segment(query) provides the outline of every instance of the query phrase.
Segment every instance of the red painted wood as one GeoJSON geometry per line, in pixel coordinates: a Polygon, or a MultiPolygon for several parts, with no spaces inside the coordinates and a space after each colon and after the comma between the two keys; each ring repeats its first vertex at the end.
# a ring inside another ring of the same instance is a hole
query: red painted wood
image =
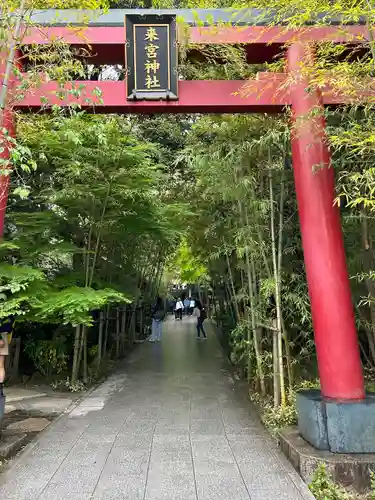
{"type": "MultiPolygon", "coordinates": [[[[227,43],[232,44],[237,43],[246,44],[283,44],[297,39],[302,41],[311,40],[333,40],[341,43],[346,42],[357,43],[363,41],[362,37],[367,38],[367,28],[363,26],[347,26],[343,28],[332,26],[306,28],[302,30],[292,31],[280,26],[266,27],[261,26],[231,27],[190,27],[190,41],[194,43],[203,43],[218,44],[227,43]]],[[[45,27],[31,27],[23,39],[23,44],[30,44],[35,43],[39,44],[48,43],[49,39],[63,39],[68,43],[78,45],[88,44],[109,46],[114,45],[125,45],[125,27],[67,27],[59,26],[45,27]]]]}
{"type": "Polygon", "coordinates": [[[292,142],[293,165],[306,272],[310,298],[322,393],[324,397],[342,400],[359,400],[365,397],[363,377],[347,268],[339,210],[333,203],[334,197],[334,170],[330,166],[330,155],[326,142],[324,117],[311,114],[322,106],[321,99],[317,92],[305,92],[309,82],[305,77],[299,75],[300,64],[307,52],[303,44],[297,43],[291,46],[288,51],[289,70],[294,72],[294,82],[290,91],[294,123],[292,142]]]}
{"type": "MultiPolygon", "coordinates": [[[[20,109],[28,108],[35,111],[41,109],[41,97],[44,96],[47,100],[49,105],[55,104],[65,106],[74,102],[80,104],[83,109],[91,109],[94,102],[97,113],[142,113],[146,114],[159,113],[214,113],[277,112],[282,111],[283,107],[291,104],[291,99],[288,91],[284,88],[285,78],[284,74],[260,73],[257,79],[246,81],[188,81],[180,80],[179,85],[179,100],[170,102],[162,101],[148,101],[132,102],[126,100],[125,82],[121,81],[81,81],[73,82],[76,88],[82,85],[83,89],[80,99],[70,96],[64,100],[56,97],[57,84],[53,82],[46,83],[39,88],[31,90],[23,99],[15,101],[15,108],[20,109]],[[92,94],[96,88],[100,88],[102,93],[102,103],[92,94]],[[88,98],[90,102],[85,102],[88,98]]],[[[324,105],[345,103],[349,101],[325,88],[323,98],[324,105]]]]}
{"type": "Polygon", "coordinates": [[[355,26],[337,27],[333,26],[315,27],[310,27],[297,30],[291,30],[286,27],[274,26],[218,27],[213,26],[211,27],[191,27],[190,32],[191,40],[195,43],[226,44],[224,43],[232,44],[237,43],[246,44],[281,44],[290,43],[295,41],[320,40],[329,40],[341,43],[348,42],[354,43],[363,42],[363,38],[367,38],[367,29],[363,26],[355,26]]]}
{"type": "Polygon", "coordinates": [[[241,81],[179,81],[179,100],[170,102],[162,101],[150,101],[130,102],[126,100],[125,82],[121,81],[81,82],[75,82],[75,86],[84,85],[83,94],[79,100],[70,96],[63,102],[55,94],[57,87],[55,82],[46,83],[40,89],[31,91],[24,99],[16,102],[17,108],[30,108],[37,111],[41,106],[41,95],[47,98],[49,104],[67,105],[69,103],[80,102],[84,108],[91,108],[91,104],[85,103],[85,99],[91,99],[91,103],[96,102],[96,112],[137,113],[193,113],[197,112],[218,113],[269,111],[280,111],[284,105],[289,103],[286,93],[278,91],[280,82],[272,77],[265,82],[265,78],[246,83],[247,90],[241,95],[233,95],[240,91],[245,82],[241,81]],[[103,105],[93,95],[94,88],[101,88],[103,105]]]}
{"type": "Polygon", "coordinates": [[[43,26],[39,27],[33,27],[29,28],[22,41],[23,44],[48,44],[50,39],[56,40],[63,40],[67,43],[77,45],[84,45],[88,44],[95,45],[104,45],[108,46],[115,45],[125,45],[125,27],[79,27],[52,26],[52,27],[43,26]]]}

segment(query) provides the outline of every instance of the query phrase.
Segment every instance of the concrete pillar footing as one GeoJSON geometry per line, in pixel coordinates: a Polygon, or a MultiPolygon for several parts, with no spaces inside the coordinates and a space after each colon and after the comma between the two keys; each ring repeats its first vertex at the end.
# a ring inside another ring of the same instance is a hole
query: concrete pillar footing
{"type": "Polygon", "coordinates": [[[305,390],[297,393],[298,432],[304,439],[318,450],[324,450],[336,453],[375,453],[375,393],[368,393],[363,400],[348,402],[324,399],[319,390],[305,390]]]}
{"type": "Polygon", "coordinates": [[[280,448],[307,485],[311,482],[316,468],[321,464],[325,465],[327,472],[334,481],[347,488],[352,489],[360,493],[365,493],[370,489],[371,483],[370,471],[375,470],[375,454],[338,454],[316,449],[303,439],[296,428],[286,428],[279,435],[280,448]]]}

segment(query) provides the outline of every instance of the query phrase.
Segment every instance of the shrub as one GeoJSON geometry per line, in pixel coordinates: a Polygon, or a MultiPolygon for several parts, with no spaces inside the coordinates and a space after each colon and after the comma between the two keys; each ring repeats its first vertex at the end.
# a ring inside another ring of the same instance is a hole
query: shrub
{"type": "Polygon", "coordinates": [[[262,398],[256,393],[250,395],[252,401],[256,403],[259,407],[261,418],[265,426],[274,434],[278,433],[282,429],[289,426],[297,424],[296,396],[298,391],[304,389],[319,388],[319,381],[305,381],[300,382],[287,392],[286,404],[277,408],[274,407],[273,401],[272,397],[262,398]]]}
{"type": "Polygon", "coordinates": [[[309,488],[317,500],[350,500],[351,497],[349,495],[345,490],[338,485],[332,481],[327,472],[325,465],[321,464],[315,471],[311,483],[309,484],[309,488]]]}
{"type": "Polygon", "coordinates": [[[25,351],[33,362],[36,369],[45,377],[49,378],[54,374],[58,374],[66,370],[68,358],[66,340],[65,336],[58,336],[50,340],[35,340],[31,338],[28,339],[25,344],[25,351]]]}
{"type": "Polygon", "coordinates": [[[86,389],[86,385],[82,381],[78,380],[75,382],[73,384],[68,376],[66,379],[55,381],[51,384],[51,387],[56,390],[67,390],[70,392],[81,392],[85,390],[86,389]]]}

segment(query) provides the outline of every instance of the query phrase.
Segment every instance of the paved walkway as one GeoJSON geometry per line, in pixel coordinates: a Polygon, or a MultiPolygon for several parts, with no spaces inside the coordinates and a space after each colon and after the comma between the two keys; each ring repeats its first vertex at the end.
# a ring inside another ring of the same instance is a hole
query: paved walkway
{"type": "Polygon", "coordinates": [[[145,344],[140,346],[124,364],[122,369],[94,391],[76,408],[56,421],[17,459],[0,479],[0,498],[6,500],[248,500],[300,500],[313,498],[299,477],[276,448],[274,443],[262,427],[253,408],[235,388],[227,370],[227,365],[215,337],[211,333],[207,341],[196,341],[193,319],[185,319],[182,323],[171,321],[166,324],[162,344],[145,344]]]}

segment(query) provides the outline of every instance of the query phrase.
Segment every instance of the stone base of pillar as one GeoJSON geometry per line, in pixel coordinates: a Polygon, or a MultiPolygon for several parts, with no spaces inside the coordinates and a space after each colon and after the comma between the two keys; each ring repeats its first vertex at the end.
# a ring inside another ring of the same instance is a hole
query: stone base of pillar
{"type": "Polygon", "coordinates": [[[375,453],[375,394],[369,393],[364,400],[349,402],[342,402],[330,400],[324,400],[318,390],[306,390],[298,393],[297,398],[298,428],[299,433],[306,441],[319,450],[324,450],[336,453],[375,453]]]}
{"type": "Polygon", "coordinates": [[[361,493],[367,493],[371,485],[371,476],[370,471],[375,470],[375,454],[338,454],[316,449],[301,437],[296,428],[287,428],[282,430],[279,436],[280,447],[282,451],[305,482],[308,484],[312,481],[315,471],[320,465],[324,464],[327,472],[334,482],[361,493]]]}

